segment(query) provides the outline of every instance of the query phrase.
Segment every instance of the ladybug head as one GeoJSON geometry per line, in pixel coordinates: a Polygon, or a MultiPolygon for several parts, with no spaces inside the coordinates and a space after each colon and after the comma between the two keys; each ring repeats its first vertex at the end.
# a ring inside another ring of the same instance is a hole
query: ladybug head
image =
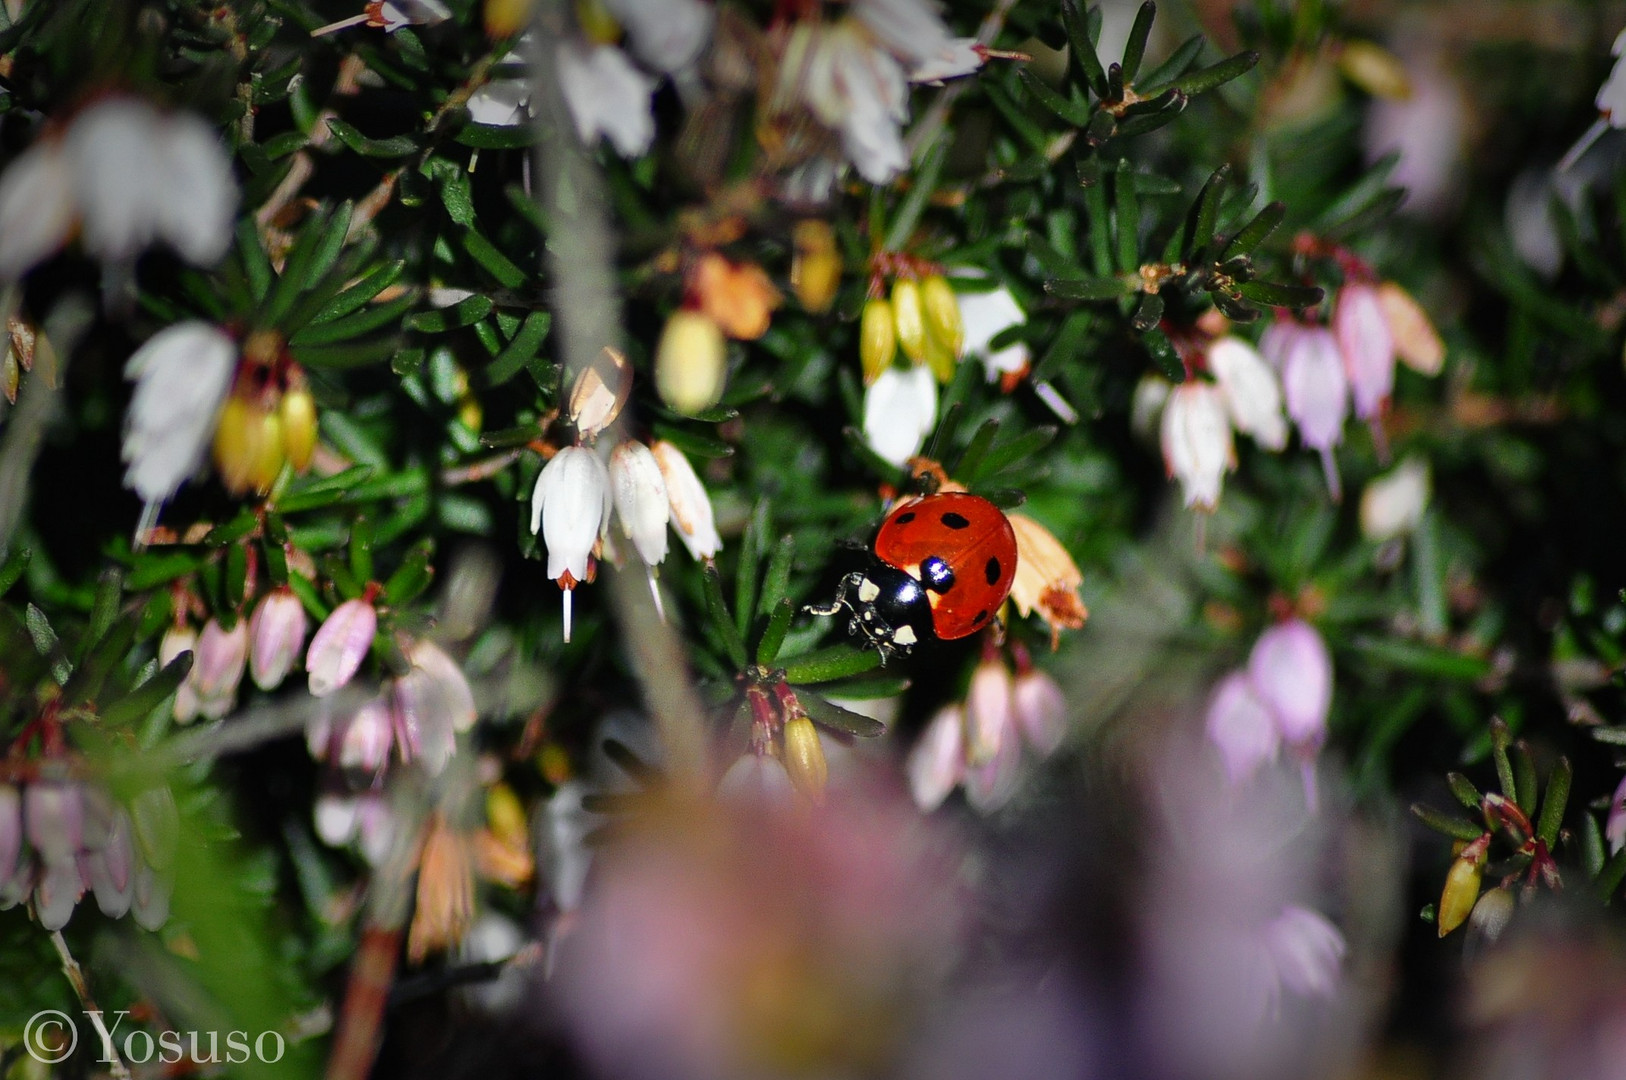
{"type": "Polygon", "coordinates": [[[848,633],[863,636],[864,643],[878,649],[884,662],[894,653],[908,654],[919,642],[935,639],[927,586],[904,571],[873,558],[866,567],[848,574],[838,588],[835,604],[830,606],[829,613],[844,607],[852,614],[848,624],[848,633]]]}

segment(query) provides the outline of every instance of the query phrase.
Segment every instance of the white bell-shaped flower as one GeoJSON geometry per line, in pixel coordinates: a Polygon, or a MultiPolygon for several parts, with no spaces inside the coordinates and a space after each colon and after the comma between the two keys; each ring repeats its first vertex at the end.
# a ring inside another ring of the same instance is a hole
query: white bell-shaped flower
{"type": "Polygon", "coordinates": [[[1259,445],[1278,452],[1285,447],[1288,434],[1287,422],[1283,409],[1283,395],[1278,375],[1253,347],[1241,339],[1228,336],[1214,341],[1207,349],[1208,366],[1216,381],[1233,424],[1237,430],[1252,437],[1259,445]]]}
{"type": "Polygon", "coordinates": [[[805,66],[800,71],[804,98],[820,121],[841,133],[845,154],[865,180],[873,184],[888,183],[909,164],[902,138],[902,124],[908,119],[908,88],[905,69],[891,53],[877,47],[871,34],[860,24],[845,19],[828,28],[819,28],[809,47],[805,66]]]}
{"type": "Polygon", "coordinates": [[[994,338],[1008,329],[1026,322],[1027,316],[1009,289],[1002,285],[990,292],[960,292],[957,296],[965,337],[965,354],[980,356],[985,364],[988,382],[992,382],[1004,375],[1017,375],[1030,367],[1030,353],[1027,344],[1019,341],[996,350],[990,347],[994,338]]]}
{"type": "Polygon", "coordinates": [[[618,47],[611,45],[585,46],[579,41],[560,43],[557,53],[559,78],[565,101],[583,144],[593,147],[601,135],[608,137],[620,155],[629,158],[643,155],[654,139],[654,123],[650,99],[659,81],[638,69],[618,47]]]}
{"type": "Polygon", "coordinates": [[[199,321],[188,321],[169,327],[148,340],[127,362],[125,376],[137,383],[126,417],[122,456],[128,467],[123,481],[146,502],[140,536],[150,527],[160,506],[202,465],[221,405],[231,385],[238,356],[236,343],[215,325],[199,321]]]}
{"type": "Polygon", "coordinates": [[[709,495],[689,461],[677,447],[663,440],[656,440],[650,447],[665,482],[673,529],[695,559],[704,561],[713,559],[721,547],[721,540],[716,528],[714,514],[709,495]]]}
{"type": "Polygon", "coordinates": [[[618,445],[611,454],[609,472],[614,504],[623,535],[632,540],[642,560],[652,568],[664,560],[668,549],[667,530],[671,512],[667,487],[659,465],[652,451],[640,442],[629,440],[618,445]]]}
{"type": "Polygon", "coordinates": [[[890,368],[882,373],[865,392],[863,427],[866,440],[875,452],[890,464],[901,467],[909,457],[917,453],[936,422],[938,399],[936,380],[927,366],[906,369],[890,368]]]}
{"type": "Polygon", "coordinates": [[[1235,459],[1230,421],[1219,389],[1211,384],[1193,380],[1172,388],[1163,411],[1161,426],[1161,444],[1168,475],[1181,481],[1185,505],[1211,511],[1217,505],[1225,472],[1234,467],[1235,459]]]}
{"type": "Polygon", "coordinates": [[[589,579],[589,561],[596,542],[607,526],[612,506],[608,470],[594,451],[580,447],[564,447],[544,467],[533,490],[531,532],[541,532],[548,551],[548,575],[563,588],[564,640],[569,642],[571,634],[572,593],[576,585],[589,579]]]}
{"type": "Polygon", "coordinates": [[[654,69],[669,74],[688,68],[698,57],[709,39],[715,18],[715,7],[700,0],[605,0],[605,6],[626,31],[629,47],[638,58],[654,69]]]}
{"type": "Polygon", "coordinates": [[[15,279],[66,243],[78,212],[73,197],[70,163],[58,140],[42,139],[15,160],[0,178],[0,278],[15,279]]]}
{"type": "Polygon", "coordinates": [[[1368,540],[1383,541],[1407,534],[1415,530],[1421,521],[1429,499],[1430,477],[1428,464],[1420,458],[1410,457],[1386,474],[1371,481],[1362,495],[1360,507],[1361,532],[1368,540]]]}

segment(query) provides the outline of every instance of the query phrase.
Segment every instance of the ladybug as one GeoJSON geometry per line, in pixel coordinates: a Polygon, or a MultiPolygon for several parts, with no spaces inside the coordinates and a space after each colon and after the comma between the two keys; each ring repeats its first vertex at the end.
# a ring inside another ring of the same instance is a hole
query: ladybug
{"type": "Polygon", "coordinates": [[[893,653],[908,654],[914,645],[927,640],[952,640],[966,637],[988,626],[1010,591],[1015,575],[1017,552],[1014,530],[1002,512],[989,501],[971,494],[956,492],[929,495],[901,504],[884,520],[877,534],[868,566],[847,574],[839,583],[833,603],[808,608],[813,614],[832,615],[845,608],[850,612],[849,634],[861,633],[886,661],[893,653]]]}

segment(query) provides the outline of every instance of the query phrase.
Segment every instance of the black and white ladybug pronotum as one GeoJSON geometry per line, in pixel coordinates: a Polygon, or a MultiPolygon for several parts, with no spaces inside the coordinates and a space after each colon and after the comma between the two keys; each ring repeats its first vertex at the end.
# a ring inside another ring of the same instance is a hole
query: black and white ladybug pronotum
{"type": "Polygon", "coordinates": [[[1017,550],[1013,529],[1003,513],[989,501],[966,493],[938,493],[898,505],[880,526],[867,567],[847,574],[838,585],[833,603],[808,608],[816,614],[833,615],[845,608],[850,612],[849,633],[860,634],[881,653],[883,662],[894,653],[906,654],[920,641],[962,639],[988,626],[1009,594],[1016,570],[1017,550]]]}

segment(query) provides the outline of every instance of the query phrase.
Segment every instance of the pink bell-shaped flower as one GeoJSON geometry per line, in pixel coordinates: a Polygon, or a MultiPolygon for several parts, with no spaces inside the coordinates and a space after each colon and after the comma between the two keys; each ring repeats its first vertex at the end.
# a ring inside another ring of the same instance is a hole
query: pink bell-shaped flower
{"type": "Polygon", "coordinates": [[[1307,623],[1299,619],[1292,619],[1267,629],[1256,642],[1249,658],[1248,672],[1253,692],[1274,714],[1282,741],[1292,747],[1313,749],[1319,747],[1325,737],[1332,696],[1333,669],[1330,655],[1319,633],[1307,623]]]}
{"type": "Polygon", "coordinates": [[[1373,422],[1379,419],[1393,392],[1396,361],[1395,341],[1376,285],[1366,281],[1350,281],[1339,291],[1332,323],[1348,378],[1356,417],[1364,421],[1373,422]]]}
{"type": "Polygon", "coordinates": [[[308,625],[308,618],[302,603],[290,588],[283,587],[269,592],[260,600],[249,621],[249,672],[256,686],[263,690],[272,690],[281,684],[300,654],[308,625]]]}
{"type": "Polygon", "coordinates": [[[1013,687],[1013,704],[1017,725],[1028,744],[1042,755],[1048,756],[1060,746],[1067,733],[1067,703],[1061,687],[1050,675],[1036,668],[1031,668],[1016,677],[1013,687]]]}
{"type": "Polygon", "coordinates": [[[248,626],[246,620],[238,619],[229,630],[224,629],[218,619],[211,619],[200,634],[194,651],[194,664],[188,677],[197,696],[199,713],[206,719],[217,720],[229,713],[236,703],[236,693],[244,673],[248,650],[248,626]]]}
{"type": "Polygon", "coordinates": [[[1287,412],[1297,427],[1304,445],[1319,452],[1329,490],[1335,499],[1341,498],[1341,487],[1333,455],[1334,448],[1342,442],[1343,426],[1349,410],[1349,385],[1337,341],[1332,331],[1322,327],[1303,327],[1286,337],[1282,362],[1282,381],[1287,412]]]}
{"type": "Polygon", "coordinates": [[[1623,777],[1611,800],[1609,812],[1606,820],[1605,835],[1609,842],[1611,853],[1617,853],[1626,847],[1626,777],[1623,777]]]}
{"type": "Polygon", "coordinates": [[[353,598],[338,605],[324,621],[313,636],[305,658],[310,693],[317,697],[324,697],[337,691],[352,679],[370,650],[377,630],[377,612],[369,598],[353,598]]]}
{"type": "Polygon", "coordinates": [[[1205,725],[1208,737],[1219,751],[1228,777],[1233,784],[1247,780],[1260,766],[1277,758],[1281,738],[1276,719],[1271,710],[1254,691],[1247,672],[1233,672],[1218,683],[1208,708],[1205,725]]]}
{"type": "Polygon", "coordinates": [[[934,715],[910,752],[905,766],[911,792],[917,806],[924,812],[935,810],[963,778],[965,753],[965,719],[963,707],[957,703],[945,706],[934,715]]]}
{"type": "Polygon", "coordinates": [[[974,765],[991,761],[1008,741],[1019,744],[1016,728],[1012,678],[1009,668],[995,655],[982,660],[973,672],[967,694],[965,708],[967,739],[967,760],[974,765]]]}

